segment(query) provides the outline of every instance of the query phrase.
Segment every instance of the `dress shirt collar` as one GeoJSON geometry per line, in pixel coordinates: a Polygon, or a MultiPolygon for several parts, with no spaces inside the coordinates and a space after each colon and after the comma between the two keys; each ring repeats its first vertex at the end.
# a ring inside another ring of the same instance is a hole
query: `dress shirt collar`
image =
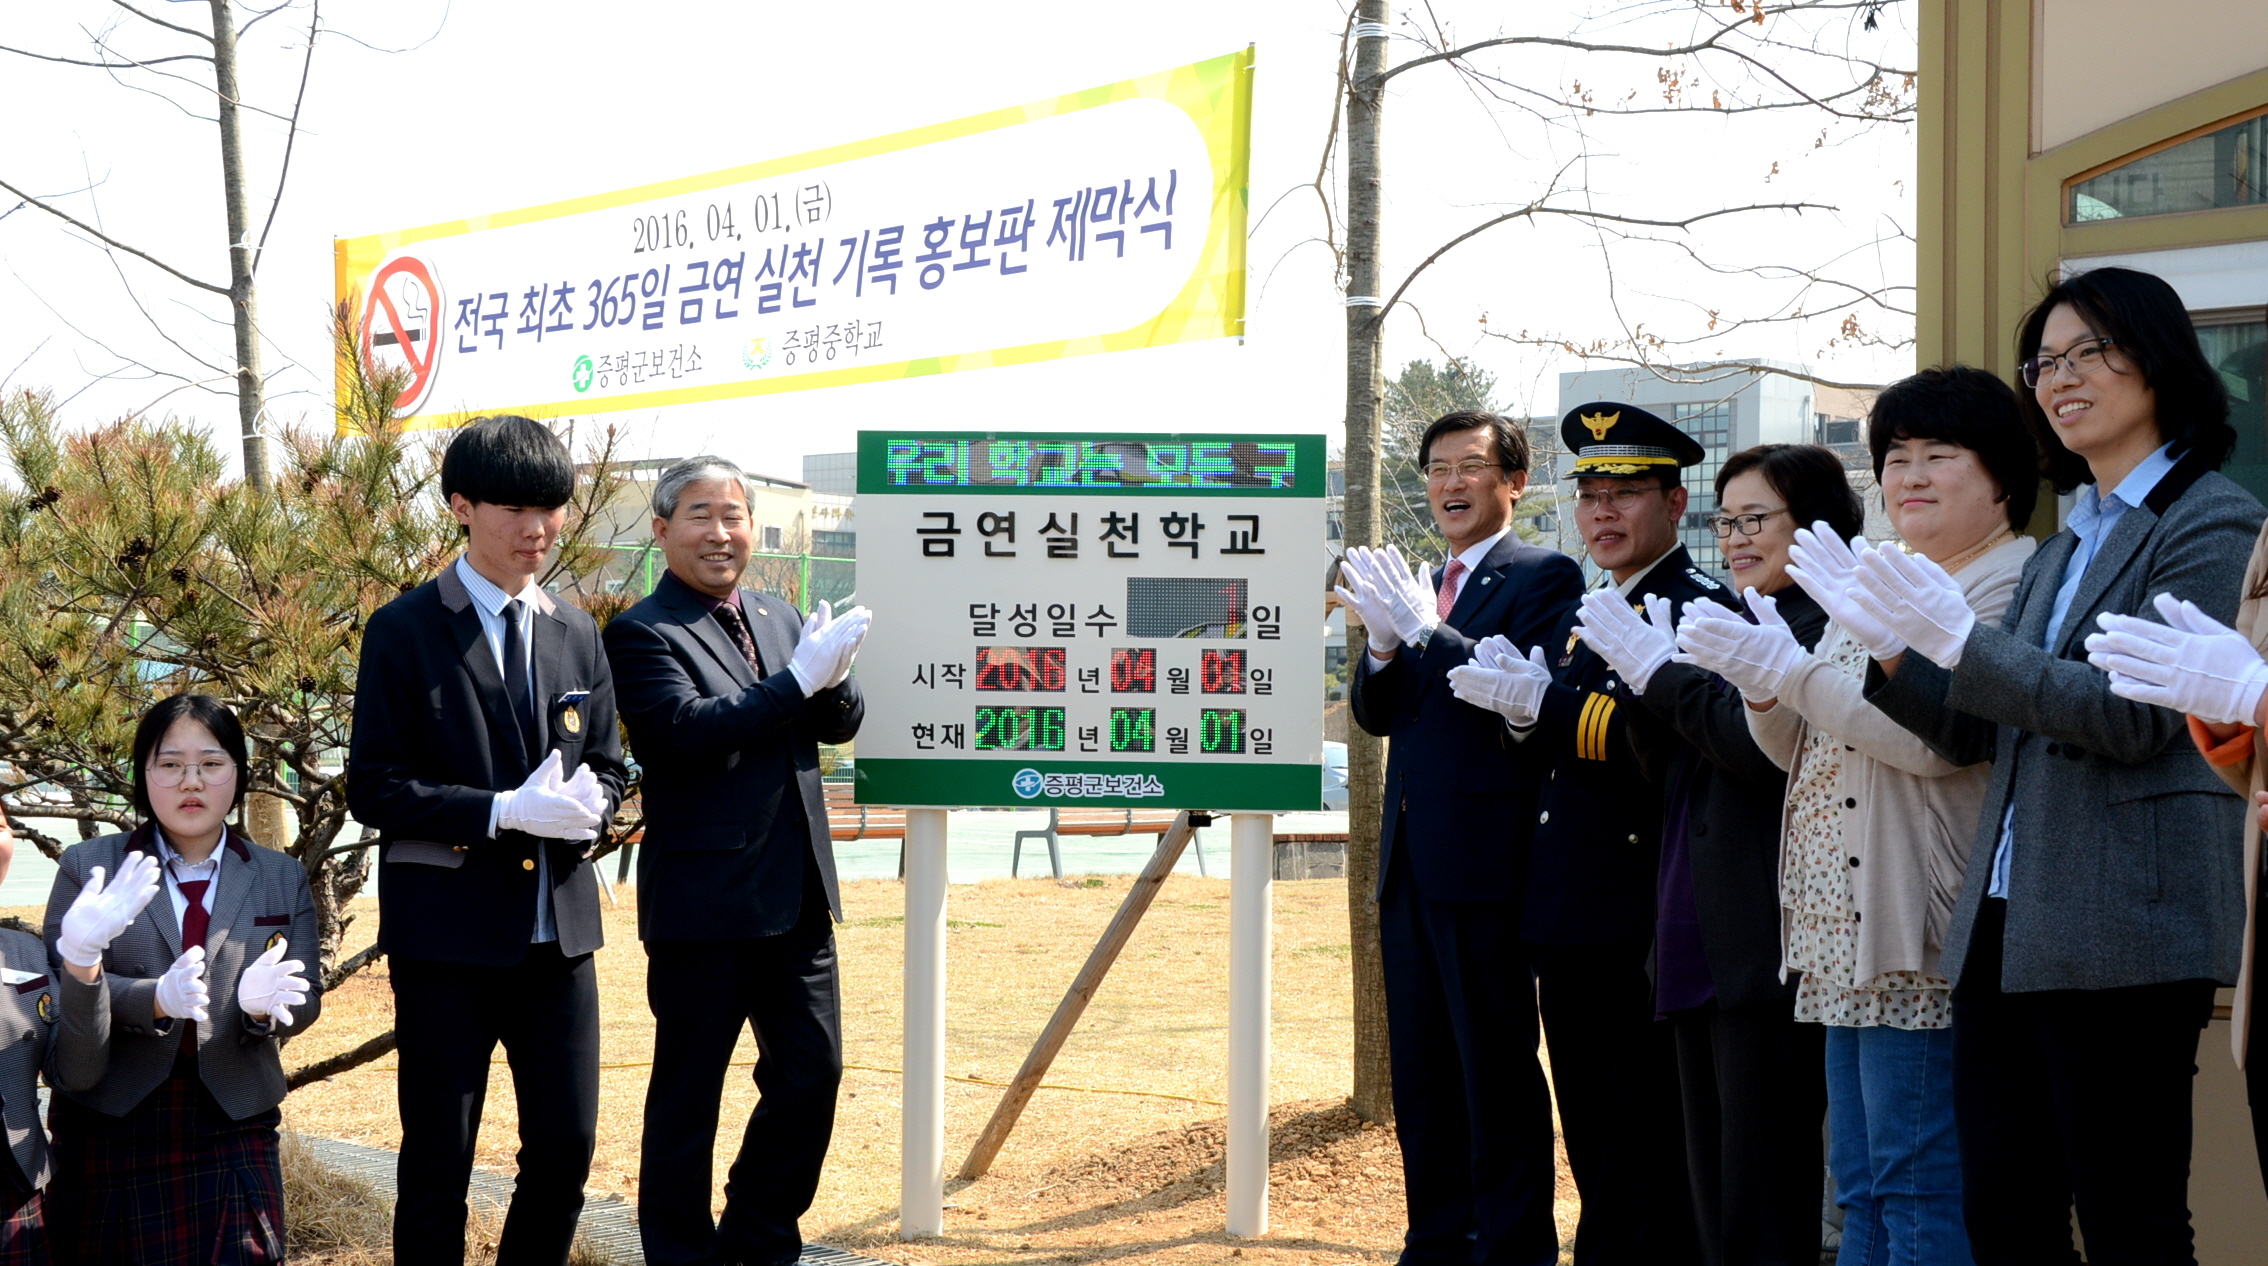
{"type": "MultiPolygon", "coordinates": [[[[1627,599],[1644,581],[1649,574],[1673,553],[1677,551],[1678,545],[1674,543],[1668,550],[1624,581],[1612,580],[1612,572],[1608,573],[1608,583],[1627,599]]],[[[1608,586],[1602,584],[1602,589],[1608,586]]]]}
{"type": "MultiPolygon", "coordinates": [[[[1504,526],[1488,537],[1454,556],[1452,560],[1464,562],[1467,574],[1477,571],[1482,562],[1512,530],[1512,524],[1509,518],[1504,526]]],[[[1446,573],[1446,564],[1442,571],[1446,573]]]]}
{"type": "Polygon", "coordinates": [[[2096,484],[2084,485],[2077,494],[2068,525],[2080,537],[2091,537],[2101,523],[2115,520],[2123,510],[2141,505],[2177,463],[2168,453],[2172,446],[2170,442],[2146,457],[2107,495],[2096,484]],[[2115,499],[2116,505],[2107,504],[2115,499]]]}
{"type": "MultiPolygon", "coordinates": [[[[183,857],[170,843],[164,835],[162,829],[153,822],[152,827],[160,863],[177,876],[186,871],[189,878],[194,879],[217,873],[223,848],[217,845],[204,861],[192,863],[183,857]]],[[[226,828],[221,841],[226,842],[226,828]]]]}
{"type": "Polygon", "coordinates": [[[516,597],[527,601],[531,609],[536,607],[535,594],[541,591],[532,576],[517,595],[509,594],[482,575],[471,565],[467,556],[460,555],[455,565],[458,576],[472,599],[489,616],[501,616],[507,603],[516,597]]]}
{"type": "Polygon", "coordinates": [[[665,569],[661,583],[672,584],[680,588],[713,616],[723,607],[730,606],[745,615],[739,588],[736,586],[729,596],[720,598],[697,588],[675,576],[674,572],[665,569]]]}

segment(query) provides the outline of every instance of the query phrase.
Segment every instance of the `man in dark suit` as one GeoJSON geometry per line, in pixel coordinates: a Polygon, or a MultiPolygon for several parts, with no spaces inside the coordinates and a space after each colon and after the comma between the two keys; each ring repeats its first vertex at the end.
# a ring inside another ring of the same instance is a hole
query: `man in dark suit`
{"type": "Polygon", "coordinates": [[[638,1215],[645,1260],[658,1266],[699,1263],[793,1264],[803,1250],[798,1220],[812,1200],[830,1138],[842,1066],[838,971],[832,925],[841,909],[816,745],[850,741],[864,716],[862,695],[847,674],[870,617],[862,607],[834,616],[823,601],[807,621],[778,596],[738,587],[754,539],[746,476],[722,457],[702,456],[678,462],[662,472],[654,492],[652,530],[669,564],[652,594],[610,622],[604,636],[631,741],[643,768],[644,837],[638,860],[640,932],[649,960],[648,999],[656,1021],[655,1058],[645,1106],[638,1215]],[[728,1178],[722,1222],[711,1220],[711,1167],[724,1077],[743,1024],[752,1028],[760,1051],[753,1077],[761,1093],[728,1178]]]}
{"type": "Polygon", "coordinates": [[[1397,1127],[1404,1163],[1409,1221],[1402,1263],[1552,1263],[1558,1256],[1553,1218],[1554,1158],[1549,1096],[1537,1057],[1536,1012],[1518,946],[1528,824],[1533,818],[1539,776],[1495,714],[1452,697],[1449,675],[1470,661],[1477,641],[1494,634],[1532,645],[1563,629],[1582,590],[1580,569],[1562,554],[1522,544],[1511,528],[1512,509],[1527,485],[1529,448],[1521,430],[1492,412],[1468,411],[1445,415],[1427,430],[1420,447],[1429,507],[1452,552],[1437,589],[1392,551],[1349,551],[1338,596],[1365,625],[1369,644],[1353,675],[1351,706],[1357,724],[1390,740],[1377,884],[1397,1127]]]}
{"type": "Polygon", "coordinates": [[[526,417],[478,418],[453,440],[442,462],[441,488],[465,533],[466,552],[437,576],[374,613],[365,632],[348,769],[349,805],[359,821],[380,830],[380,944],[390,963],[399,1047],[398,1099],[403,1129],[394,1230],[395,1261],[420,1265],[462,1262],[467,1188],[494,1048],[501,1041],[514,1077],[521,1143],[517,1183],[498,1249],[497,1262],[563,1264],[572,1242],[596,1137],[599,1035],[594,953],[603,942],[597,887],[587,850],[626,787],[611,678],[592,617],[551,597],[535,581],[561,531],[576,472],[564,444],[526,417]]]}
{"type": "MultiPolygon", "coordinates": [[[[1555,669],[1520,743],[1548,772],[1534,821],[1520,936],[1534,978],[1567,1155],[1583,1204],[1573,1257],[1580,1266],[1661,1265],[1700,1260],[1687,1184],[1673,1047],[1667,1025],[1658,1025],[1651,968],[1662,823],[1661,789],[1631,740],[1632,699],[1646,683],[1625,681],[1603,655],[1568,628],[1544,653],[1555,669]]],[[[1593,563],[1606,572],[1600,587],[1635,605],[1666,599],[1671,611],[1696,598],[1730,599],[1726,588],[1695,566],[1676,533],[1688,503],[1678,471],[1704,459],[1701,446],[1660,418],[1633,405],[1605,402],[1580,406],[1562,418],[1562,443],[1576,458],[1574,519],[1593,563]]]]}

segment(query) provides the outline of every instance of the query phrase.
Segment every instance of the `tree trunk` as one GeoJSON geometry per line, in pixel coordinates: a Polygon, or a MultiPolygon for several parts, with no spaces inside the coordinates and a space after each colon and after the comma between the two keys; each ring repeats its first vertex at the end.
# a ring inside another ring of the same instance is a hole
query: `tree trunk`
{"type": "Polygon", "coordinates": [[[264,383],[260,368],[256,298],[244,176],[236,56],[237,45],[230,0],[211,0],[217,105],[227,223],[240,424],[245,481],[257,491],[265,492],[270,484],[265,441],[260,431],[264,406],[264,383]]]}
{"type": "MultiPolygon", "coordinates": [[[[1380,540],[1377,505],[1383,411],[1382,326],[1379,291],[1381,87],[1372,82],[1385,66],[1388,0],[1359,0],[1354,59],[1346,108],[1348,141],[1345,471],[1343,546],[1374,546],[1380,540]]],[[[1393,1117],[1385,996],[1376,893],[1384,784],[1385,742],[1350,724],[1348,734],[1349,839],[1346,864],[1353,987],[1353,1110],[1366,1121],[1388,1123],[1393,1117]]],[[[1357,624],[1349,620],[1347,642],[1350,657],[1367,653],[1357,624]]]]}

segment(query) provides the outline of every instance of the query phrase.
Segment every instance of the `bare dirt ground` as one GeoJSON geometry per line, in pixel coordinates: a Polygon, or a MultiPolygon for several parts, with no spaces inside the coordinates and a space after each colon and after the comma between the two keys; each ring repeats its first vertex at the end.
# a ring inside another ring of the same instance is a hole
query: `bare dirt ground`
{"type": "MultiPolygon", "coordinates": [[[[1345,1047],[1351,1008],[1344,882],[1308,881],[1276,885],[1271,1233],[1256,1240],[1224,1235],[1222,1116],[1226,1071],[1227,881],[1174,876],[1166,885],[986,1179],[948,1184],[947,1234],[908,1244],[897,1239],[902,888],[890,880],[845,885],[846,922],[840,929],[847,1071],[831,1153],[805,1236],[891,1260],[929,1263],[1160,1262],[1332,1263],[1392,1260],[1400,1244],[1402,1186],[1392,1130],[1365,1126],[1342,1107],[1351,1072],[1345,1047]]],[[[1129,885],[1130,876],[1065,880],[999,880],[951,888],[949,898],[947,1168],[955,1169],[1129,885]]],[[[652,1042],[632,889],[622,888],[600,956],[603,1060],[600,1136],[590,1189],[636,1202],[640,1119],[652,1042]]],[[[390,1058],[294,1094],[285,1105],[285,1128],[387,1148],[399,1146],[390,1058]]],[[[322,1021],[285,1054],[295,1067],[355,1045],[390,1024],[390,995],[382,963],[327,997],[322,1021]]],[[[477,1152],[480,1166],[511,1174],[516,1138],[509,1074],[499,1050],[477,1152]]],[[[728,1082],[717,1151],[718,1188],[756,1094],[746,1071],[756,1054],[746,1034],[728,1082]]],[[[358,903],[348,953],[375,936],[375,902],[358,903]]],[[[1559,1213],[1565,1243],[1576,1205],[1562,1166],[1559,1213]]]]}

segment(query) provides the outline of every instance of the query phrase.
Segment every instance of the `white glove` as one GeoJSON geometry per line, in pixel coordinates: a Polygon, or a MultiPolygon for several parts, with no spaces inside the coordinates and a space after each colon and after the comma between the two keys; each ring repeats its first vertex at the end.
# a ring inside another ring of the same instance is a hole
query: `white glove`
{"type": "Polygon", "coordinates": [[[574,775],[562,784],[562,791],[574,799],[595,817],[603,818],[607,809],[605,789],[589,766],[579,764],[574,775]]]}
{"type": "Polygon", "coordinates": [[[2262,693],[2268,692],[2268,665],[2248,639],[2204,614],[2194,604],[2160,592],[2153,601],[2167,625],[2119,614],[2102,613],[2096,618],[2103,631],[2085,639],[2090,664],[2111,674],[2111,690],[2120,697],[2193,715],[2206,722],[2220,724],[2257,724],[2262,693]]]}
{"type": "Polygon", "coordinates": [[[281,958],[287,947],[286,941],[278,940],[243,972],[237,990],[237,999],[242,1012],[262,1021],[272,1016],[277,1023],[288,1026],[292,1019],[292,1008],[307,1001],[308,981],[300,975],[304,965],[298,960],[281,958]]]}
{"type": "Polygon", "coordinates": [[[1749,609],[1757,616],[1756,622],[1710,617],[1696,618],[1692,605],[1677,630],[1678,660],[1703,667],[1732,683],[1749,703],[1763,703],[1777,698],[1788,673],[1801,663],[1806,653],[1776,609],[1776,600],[1752,587],[1745,595],[1749,609]]]}
{"type": "Polygon", "coordinates": [[[839,647],[839,663],[821,688],[827,689],[839,686],[848,677],[855,662],[855,656],[871,625],[872,612],[860,605],[838,616],[832,631],[839,647]]]}
{"type": "Polygon", "coordinates": [[[1671,630],[1670,606],[1666,597],[1647,598],[1648,618],[1641,619],[1619,592],[1610,589],[1591,592],[1582,599],[1576,632],[1625,680],[1633,691],[1642,695],[1655,672],[1674,657],[1677,648],[1671,630]]]}
{"type": "Polygon", "coordinates": [[[92,867],[89,878],[63,917],[58,938],[58,952],[65,962],[85,969],[100,966],[104,951],[134,920],[158,893],[160,884],[158,863],[150,853],[137,851],[126,854],[115,879],[106,884],[103,867],[92,867]]]}
{"type": "Polygon", "coordinates": [[[1367,548],[1358,546],[1348,550],[1342,561],[1339,584],[1333,589],[1336,596],[1364,627],[1370,651],[1382,658],[1397,649],[1400,643],[1394,632],[1390,616],[1382,598],[1368,579],[1368,569],[1359,562],[1357,556],[1368,554],[1367,548]]]}
{"type": "Polygon", "coordinates": [[[1474,661],[1449,670],[1447,676],[1454,698],[1473,706],[1496,712],[1515,728],[1525,729],[1536,723],[1543,694],[1551,679],[1542,646],[1532,647],[1526,659],[1503,652],[1491,652],[1485,659],[1477,653],[1474,661]]]}
{"type": "Polygon", "coordinates": [[[871,620],[871,613],[864,608],[854,608],[838,617],[833,614],[830,603],[822,600],[803,625],[803,634],[790,661],[789,670],[807,697],[839,683],[848,675],[853,656],[871,620]]]}
{"type": "Polygon", "coordinates": [[[1438,597],[1431,585],[1431,569],[1421,562],[1413,571],[1396,546],[1390,545],[1386,549],[1367,551],[1367,577],[1379,594],[1395,634],[1403,644],[1414,648],[1423,647],[1438,624],[1438,597]]]}
{"type": "Polygon", "coordinates": [[[209,991],[204,977],[206,958],[204,946],[194,946],[185,951],[156,982],[156,1004],[161,1016],[204,1022],[208,1020],[209,991]]]}
{"type": "Polygon", "coordinates": [[[1907,648],[1905,642],[1887,626],[1867,612],[1856,602],[1858,555],[1874,551],[1863,536],[1853,537],[1848,545],[1824,520],[1795,532],[1787,573],[1824,611],[1877,661],[1896,660],[1907,648]]]}
{"type": "Polygon", "coordinates": [[[581,841],[595,840],[600,815],[568,791],[561,779],[561,755],[555,748],[520,788],[498,794],[497,822],[500,829],[517,830],[540,837],[581,841]]]}
{"type": "Polygon", "coordinates": [[[1876,549],[1859,558],[1855,599],[1861,608],[1905,643],[1939,665],[1949,669],[1956,667],[1976,619],[1959,584],[1942,567],[1925,557],[1891,549],[1876,549]]]}

